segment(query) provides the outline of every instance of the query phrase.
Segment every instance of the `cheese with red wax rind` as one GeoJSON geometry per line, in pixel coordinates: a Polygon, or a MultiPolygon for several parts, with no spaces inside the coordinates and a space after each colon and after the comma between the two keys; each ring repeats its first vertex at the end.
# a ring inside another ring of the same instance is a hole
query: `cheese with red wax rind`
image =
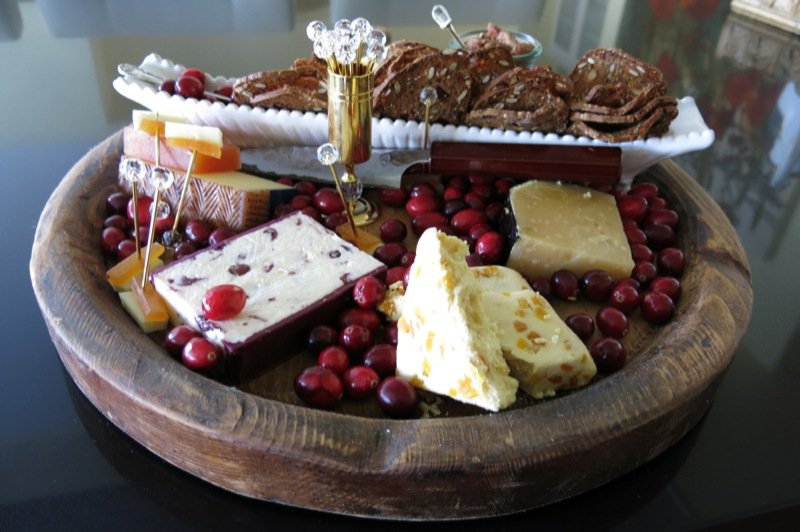
{"type": "Polygon", "coordinates": [[[223,141],[222,135],[222,131],[217,127],[171,122],[166,122],[164,132],[165,142],[171,146],[201,153],[211,157],[217,158],[221,157],[223,141]]]}
{"type": "MultiPolygon", "coordinates": [[[[241,166],[240,149],[234,144],[223,142],[220,158],[211,157],[201,153],[196,154],[193,167],[193,175],[207,173],[233,171],[239,170],[241,166]]],[[[126,127],[123,131],[123,151],[124,155],[152,163],[155,161],[155,155],[154,138],[151,134],[137,130],[133,127],[126,127]]],[[[192,151],[172,146],[162,141],[160,148],[160,164],[168,168],[186,172],[192,151]]]]}
{"type": "MultiPolygon", "coordinates": [[[[106,278],[113,288],[118,292],[130,290],[130,283],[132,279],[142,275],[144,261],[147,254],[147,245],[141,248],[139,257],[135,252],[119,262],[106,272],[106,278]]],[[[165,250],[161,244],[154,242],[150,257],[150,270],[163,264],[160,259],[165,250]]]]}
{"type": "MultiPolygon", "coordinates": [[[[190,191],[186,198],[182,217],[187,220],[195,219],[204,221],[215,227],[224,226],[239,231],[260,225],[268,220],[277,205],[288,201],[297,193],[294,188],[268,179],[234,171],[204,174],[194,174],[190,186],[190,191]]],[[[174,172],[174,185],[163,192],[162,197],[173,209],[177,206],[185,178],[185,172],[174,172]]],[[[153,196],[155,189],[153,183],[148,179],[139,184],[140,193],[153,196]]],[[[130,193],[130,184],[121,173],[118,179],[119,186],[130,193]]],[[[149,172],[153,164],[145,163],[145,171],[149,172]]],[[[122,157],[122,168],[127,158],[122,157]]]]}
{"type": "Polygon", "coordinates": [[[509,200],[516,227],[515,236],[506,265],[530,279],[541,276],[549,278],[556,270],[565,269],[574,272],[579,278],[588,271],[598,269],[606,271],[616,279],[629,277],[634,266],[631,252],[613,196],[580,186],[540,181],[530,181],[511,188],[509,195],[509,200]]]}

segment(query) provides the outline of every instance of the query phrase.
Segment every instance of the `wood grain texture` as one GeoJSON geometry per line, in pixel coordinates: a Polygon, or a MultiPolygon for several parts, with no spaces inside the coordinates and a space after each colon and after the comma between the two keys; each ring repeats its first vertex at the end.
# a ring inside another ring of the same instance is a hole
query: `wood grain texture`
{"type": "Polygon", "coordinates": [[[41,216],[32,252],[31,275],[39,305],[63,363],[81,390],[106,417],[143,445],[172,464],[215,485],[246,496],[287,505],[351,515],[414,520],[461,519],[510,513],[550,503],[590,490],[650,460],[683,436],[706,412],[750,318],[752,294],[749,266],[736,234],[715,202],[688,176],[670,161],[654,168],[643,177],[660,185],[681,215],[680,243],[687,256],[687,269],[682,279],[684,291],[675,319],[664,327],[641,326],[626,344],[635,354],[622,370],[572,394],[520,406],[498,414],[476,414],[402,421],[358,415],[358,410],[329,412],[307,408],[287,396],[270,397],[265,384],[279,381],[279,373],[242,390],[225,386],[191,372],[169,358],[153,339],[141,333],[104,280],[105,265],[97,244],[107,196],[114,189],[122,139],[119,133],[102,142],[77,163],[54,192],[41,216]]]}

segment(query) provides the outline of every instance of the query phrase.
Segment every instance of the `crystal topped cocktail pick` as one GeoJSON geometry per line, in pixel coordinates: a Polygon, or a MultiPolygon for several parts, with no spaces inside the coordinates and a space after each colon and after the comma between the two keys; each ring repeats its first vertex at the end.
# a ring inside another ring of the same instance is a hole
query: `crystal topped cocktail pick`
{"type": "Polygon", "coordinates": [[[419,95],[421,103],[425,106],[424,122],[424,126],[423,149],[428,149],[430,125],[430,109],[432,105],[438,101],[438,94],[436,88],[431,86],[426,86],[421,90],[419,95]]]}
{"type": "Polygon", "coordinates": [[[149,273],[149,265],[151,252],[155,234],[155,229],[158,218],[154,215],[160,212],[158,206],[161,199],[162,192],[169,188],[174,183],[174,174],[167,168],[160,166],[155,166],[151,169],[149,177],[154,187],[153,201],[148,234],[147,251],[143,267],[143,273],[141,282],[141,286],[144,287],[147,281],[147,277],[149,273]]]}
{"type": "Polygon", "coordinates": [[[121,173],[130,184],[132,200],[134,207],[133,211],[134,233],[135,246],[137,258],[141,259],[141,244],[139,232],[139,224],[138,201],[138,185],[144,178],[145,167],[138,159],[125,159],[124,166],[121,173]]]}
{"type": "Polygon", "coordinates": [[[431,12],[431,15],[433,19],[441,29],[448,31],[456,41],[462,49],[466,49],[464,44],[456,32],[452,23],[452,19],[446,8],[442,5],[434,5],[431,12]]]}
{"type": "Polygon", "coordinates": [[[326,143],[319,146],[317,153],[317,158],[320,163],[329,167],[339,194],[345,208],[346,214],[354,236],[357,234],[356,227],[353,217],[352,206],[352,201],[348,201],[348,197],[345,193],[343,186],[339,178],[335,165],[339,158],[339,153],[336,147],[331,143],[326,143]]]}

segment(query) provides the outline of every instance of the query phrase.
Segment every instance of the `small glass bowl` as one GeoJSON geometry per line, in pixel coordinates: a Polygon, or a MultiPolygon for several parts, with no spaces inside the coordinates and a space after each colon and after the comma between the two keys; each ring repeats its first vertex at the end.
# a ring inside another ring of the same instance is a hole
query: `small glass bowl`
{"type": "MultiPolygon", "coordinates": [[[[529,52],[522,54],[512,56],[515,63],[521,66],[532,66],[538,56],[540,56],[543,50],[542,44],[536,38],[529,34],[523,32],[513,31],[508,31],[517,41],[530,43],[534,46],[529,52]]],[[[460,33],[459,38],[466,44],[470,40],[479,36],[487,30],[484,29],[460,33]]],[[[450,43],[450,48],[459,48],[458,44],[455,40],[450,43]]]]}

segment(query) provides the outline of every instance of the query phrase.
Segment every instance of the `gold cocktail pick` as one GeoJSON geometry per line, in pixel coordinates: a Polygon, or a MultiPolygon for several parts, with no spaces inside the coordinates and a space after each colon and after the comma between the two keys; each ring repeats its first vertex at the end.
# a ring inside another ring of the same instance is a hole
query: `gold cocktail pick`
{"type": "Polygon", "coordinates": [[[126,159],[123,171],[124,178],[130,183],[132,200],[134,207],[133,211],[134,237],[137,258],[141,260],[141,244],[139,232],[138,193],[138,183],[143,179],[144,168],[141,162],[135,159],[126,159]]]}
{"type": "Polygon", "coordinates": [[[329,167],[333,177],[338,192],[345,208],[346,214],[355,239],[357,233],[356,227],[353,215],[353,208],[352,201],[348,201],[343,191],[341,183],[336,170],[335,165],[339,158],[339,154],[337,149],[331,142],[320,145],[317,151],[317,157],[319,162],[324,165],[329,167]]]}
{"type": "Polygon", "coordinates": [[[428,149],[429,145],[430,119],[430,109],[432,105],[438,101],[438,94],[436,89],[430,85],[422,89],[419,96],[421,103],[425,106],[424,121],[424,126],[423,149],[428,149]]]}
{"type": "Polygon", "coordinates": [[[441,29],[448,31],[462,49],[466,49],[466,47],[456,32],[452,23],[452,19],[446,8],[442,5],[434,5],[431,12],[431,15],[433,19],[441,29]]]}

